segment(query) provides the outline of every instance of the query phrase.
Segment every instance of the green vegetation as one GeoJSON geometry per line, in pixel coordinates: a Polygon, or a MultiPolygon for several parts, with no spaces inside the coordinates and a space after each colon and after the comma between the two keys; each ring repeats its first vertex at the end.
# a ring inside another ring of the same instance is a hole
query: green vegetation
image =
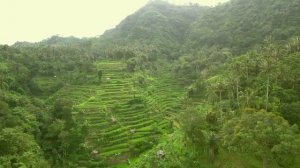
{"type": "Polygon", "coordinates": [[[212,168],[216,167],[229,168],[296,168],[300,166],[300,135],[299,131],[300,121],[300,44],[299,31],[300,23],[298,13],[300,5],[298,0],[283,1],[273,0],[234,0],[213,8],[194,5],[184,6],[176,6],[158,0],[149,2],[146,6],[124,20],[114,29],[108,31],[98,38],[79,39],[74,37],[66,38],[55,36],[37,43],[19,42],[11,46],[0,46],[0,168],[39,167],[71,167],[92,168],[96,167],[139,168],[212,168]]]}

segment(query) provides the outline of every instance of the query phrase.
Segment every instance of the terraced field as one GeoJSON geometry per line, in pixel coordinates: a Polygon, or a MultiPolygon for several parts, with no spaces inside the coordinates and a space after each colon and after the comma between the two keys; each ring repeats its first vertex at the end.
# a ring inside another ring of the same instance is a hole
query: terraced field
{"type": "MultiPolygon", "coordinates": [[[[161,135],[172,130],[172,123],[180,111],[181,107],[180,103],[184,95],[184,90],[179,86],[174,86],[174,79],[168,76],[157,75],[146,91],[137,95],[134,90],[132,78],[131,74],[125,72],[126,64],[119,62],[105,62],[97,64],[97,69],[103,71],[102,82],[98,85],[76,85],[66,86],[54,95],[61,98],[65,97],[72,100],[75,104],[74,109],[74,117],[79,122],[87,122],[89,125],[89,134],[86,140],[86,144],[90,149],[98,152],[98,157],[105,158],[109,164],[114,165],[121,163],[127,162],[128,158],[136,157],[142,152],[150,148],[157,143],[161,135]]],[[[79,166],[84,167],[84,161],[79,161],[79,166]]]]}

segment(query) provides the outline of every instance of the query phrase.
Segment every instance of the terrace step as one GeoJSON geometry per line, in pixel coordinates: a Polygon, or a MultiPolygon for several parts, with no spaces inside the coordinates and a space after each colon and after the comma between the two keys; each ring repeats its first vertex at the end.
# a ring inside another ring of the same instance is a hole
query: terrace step
{"type": "MultiPolygon", "coordinates": [[[[177,117],[180,112],[180,102],[185,93],[184,89],[174,84],[176,80],[169,76],[160,74],[155,78],[159,79],[151,83],[153,90],[148,96],[144,95],[142,102],[134,102],[133,88],[131,79],[133,75],[125,73],[126,64],[121,62],[113,61],[107,62],[95,63],[96,68],[103,71],[102,82],[98,85],[72,85],[64,88],[57,92],[56,97],[63,97],[68,98],[75,102],[73,113],[75,119],[79,122],[83,122],[87,121],[89,125],[89,134],[87,138],[91,143],[94,149],[98,150],[100,155],[106,157],[117,156],[123,153],[132,152],[132,147],[138,144],[143,144],[149,142],[150,138],[154,136],[159,136],[163,130],[168,130],[172,119],[177,117]],[[111,121],[114,117],[115,121],[111,121]]],[[[77,167],[83,167],[84,162],[77,167]]]]}

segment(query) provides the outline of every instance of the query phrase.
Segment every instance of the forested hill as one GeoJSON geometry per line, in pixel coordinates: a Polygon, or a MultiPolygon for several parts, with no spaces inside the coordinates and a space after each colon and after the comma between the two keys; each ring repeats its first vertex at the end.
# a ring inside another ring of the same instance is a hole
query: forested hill
{"type": "Polygon", "coordinates": [[[193,23],[186,38],[185,46],[183,49],[187,53],[193,51],[198,51],[206,47],[217,46],[221,48],[230,48],[235,53],[243,53],[255,46],[262,43],[266,36],[272,36],[276,40],[286,40],[293,36],[300,36],[300,18],[299,14],[300,8],[300,0],[232,0],[229,2],[209,10],[203,15],[200,16],[197,21],[193,23]]]}
{"type": "Polygon", "coordinates": [[[80,46],[78,45],[84,46],[84,43],[88,41],[88,39],[87,38],[83,38],[81,39],[73,36],[65,37],[61,37],[58,35],[54,35],[46,39],[39,42],[34,43],[26,42],[17,42],[12,45],[15,47],[19,47],[17,48],[26,47],[31,47],[44,45],[45,46],[80,46]]]}
{"type": "Polygon", "coordinates": [[[117,39],[125,41],[128,40],[138,41],[143,40],[148,40],[148,43],[154,42],[162,38],[165,40],[170,40],[173,42],[179,42],[183,41],[184,35],[191,23],[195,21],[199,15],[205,11],[208,7],[200,7],[196,5],[192,6],[178,6],[172,5],[166,2],[160,1],[153,2],[149,2],[146,6],[126,18],[114,29],[106,31],[102,38],[109,39],[117,39]]]}
{"type": "Polygon", "coordinates": [[[209,8],[196,5],[186,6],[176,6],[163,1],[150,1],[148,4],[133,14],[124,19],[116,28],[107,31],[98,39],[96,39],[94,45],[96,45],[99,51],[101,50],[114,50],[117,46],[118,48],[122,47],[124,49],[133,48],[140,51],[145,52],[156,50],[157,54],[170,57],[170,54],[178,53],[182,43],[183,43],[186,32],[194,21],[209,8]]]}

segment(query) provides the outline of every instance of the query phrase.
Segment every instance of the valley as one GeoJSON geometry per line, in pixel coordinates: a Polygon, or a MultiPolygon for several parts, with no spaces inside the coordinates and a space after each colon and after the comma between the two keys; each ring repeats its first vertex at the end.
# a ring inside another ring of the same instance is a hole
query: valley
{"type": "MultiPolygon", "coordinates": [[[[300,0],[232,0],[213,6],[202,6],[196,3],[177,5],[165,0],[151,0],[129,15],[112,28],[97,36],[80,38],[56,34],[46,39],[34,42],[18,41],[10,45],[6,44],[0,45],[0,168],[299,168],[300,144],[300,16],[300,0]]],[[[89,27],[82,20],[100,24],[113,18],[116,6],[110,7],[103,11],[104,2],[96,1],[101,5],[91,7],[91,3],[84,3],[72,12],[69,4],[62,5],[62,16],[68,24],[73,21],[82,25],[75,28],[89,27]],[[112,12],[99,21],[84,16],[84,10],[89,10],[97,18],[97,12],[112,12]],[[79,13],[81,17],[73,17],[79,13]]],[[[8,38],[25,32],[30,33],[31,29],[25,29],[28,19],[36,19],[35,15],[40,15],[48,22],[61,18],[57,17],[50,19],[58,11],[31,13],[35,16],[19,19],[28,12],[16,15],[15,4],[10,6],[11,13],[5,15],[3,27],[11,25],[11,22],[21,23],[26,22],[23,26],[9,28],[19,33],[0,30],[8,38]]],[[[29,1],[23,4],[25,9],[35,6],[45,8],[29,1]]],[[[55,31],[63,27],[56,22],[48,29],[55,31]]],[[[64,28],[71,32],[74,27],[64,28]]],[[[38,30],[45,31],[36,24],[38,30]]]]}

